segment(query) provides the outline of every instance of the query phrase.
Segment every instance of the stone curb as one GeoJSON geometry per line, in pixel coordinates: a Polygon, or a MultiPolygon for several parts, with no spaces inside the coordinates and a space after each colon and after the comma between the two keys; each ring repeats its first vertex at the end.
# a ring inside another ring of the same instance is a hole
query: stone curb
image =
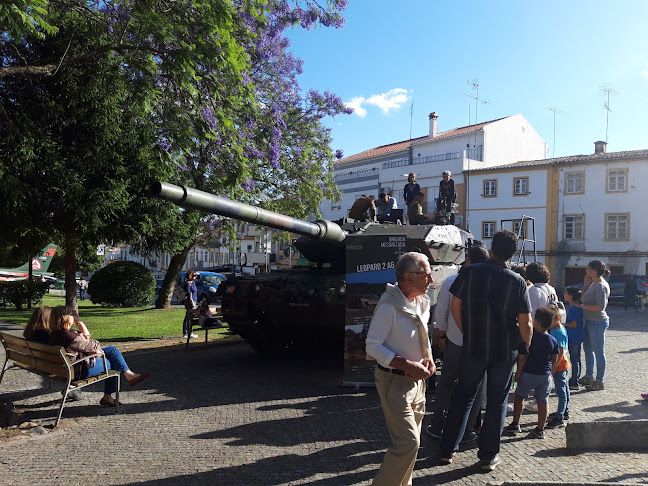
{"type": "Polygon", "coordinates": [[[627,420],[625,421],[600,421],[581,423],[569,423],[565,429],[566,437],[566,447],[570,450],[620,451],[641,451],[648,450],[648,420],[627,420]]]}

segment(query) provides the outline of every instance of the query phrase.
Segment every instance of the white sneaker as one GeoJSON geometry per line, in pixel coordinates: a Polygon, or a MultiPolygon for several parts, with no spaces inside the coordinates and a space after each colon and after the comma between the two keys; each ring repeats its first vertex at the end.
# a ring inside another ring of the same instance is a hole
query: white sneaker
{"type": "Polygon", "coordinates": [[[531,400],[533,401],[526,402],[524,406],[525,409],[532,412],[538,412],[538,408],[537,403],[535,400],[531,400]]]}
{"type": "Polygon", "coordinates": [[[194,333],[192,333],[191,336],[191,338],[198,338],[198,335],[194,333]]]}
{"type": "Polygon", "coordinates": [[[183,339],[187,339],[188,337],[187,333],[186,335],[185,333],[182,338],[183,339]]]}
{"type": "Polygon", "coordinates": [[[507,415],[513,414],[514,410],[513,406],[511,404],[507,404],[507,415]]]}

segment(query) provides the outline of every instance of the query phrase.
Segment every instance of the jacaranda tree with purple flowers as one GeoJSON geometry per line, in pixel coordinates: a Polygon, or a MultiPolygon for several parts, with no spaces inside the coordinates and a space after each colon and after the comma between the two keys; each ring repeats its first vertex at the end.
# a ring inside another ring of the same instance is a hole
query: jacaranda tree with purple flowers
{"type": "MultiPolygon", "coordinates": [[[[23,219],[23,225],[44,227],[61,242],[101,243],[109,241],[129,243],[144,252],[167,251],[174,253],[157,307],[168,307],[175,279],[196,241],[204,242],[228,230],[228,222],[147,198],[145,180],[158,177],[303,218],[316,213],[321,199],[338,197],[332,178],[333,153],[329,131],[322,119],[349,111],[335,94],[301,90],[297,80],[303,63],[290,53],[285,29],[298,25],[308,29],[318,26],[342,27],[346,0],[210,0],[204,1],[182,0],[45,0],[37,16],[52,29],[46,30],[33,21],[27,29],[0,37],[0,103],[0,131],[9,134],[8,140],[0,141],[0,158],[12,161],[0,175],[0,197],[16,221],[29,202],[3,187],[8,180],[19,184],[35,198],[42,194],[31,178],[23,178],[20,166],[29,163],[35,170],[55,164],[67,173],[67,179],[51,179],[47,170],[42,173],[54,199],[44,218],[23,219]],[[96,201],[84,196],[84,185],[90,177],[104,191],[114,188],[110,198],[96,201]],[[100,85],[106,77],[119,86],[117,92],[84,91],[88,78],[100,85]],[[71,209],[85,204],[92,215],[92,226],[74,215],[71,209]],[[97,118],[103,119],[104,140],[88,136],[95,128],[97,118]],[[72,139],[61,134],[58,125],[73,125],[77,131],[72,139]],[[43,98],[38,110],[27,108],[35,92],[43,98]],[[69,198],[70,186],[76,189],[75,198],[69,198]],[[50,121],[38,126],[39,117],[50,121]],[[113,115],[137,112],[136,116],[113,115]],[[70,103],[81,98],[85,103],[70,103]]],[[[66,250],[66,273],[72,275],[76,268],[73,251],[66,250]]]]}

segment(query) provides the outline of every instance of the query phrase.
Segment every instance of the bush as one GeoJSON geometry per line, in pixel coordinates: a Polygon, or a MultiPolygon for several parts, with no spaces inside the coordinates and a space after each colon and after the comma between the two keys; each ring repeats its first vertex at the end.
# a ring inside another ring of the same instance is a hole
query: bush
{"type": "MultiPolygon", "coordinates": [[[[28,294],[28,281],[26,279],[14,281],[6,281],[0,282],[0,307],[6,307],[13,304],[17,310],[22,310],[23,306],[27,304],[28,294]]],[[[38,305],[42,302],[43,296],[48,291],[48,284],[40,281],[33,281],[32,292],[32,303],[38,305]]]]}
{"type": "Polygon", "coordinates": [[[141,264],[134,262],[115,262],[95,272],[89,282],[88,291],[92,303],[120,307],[137,307],[150,304],[154,298],[156,281],[152,273],[141,264]]]}

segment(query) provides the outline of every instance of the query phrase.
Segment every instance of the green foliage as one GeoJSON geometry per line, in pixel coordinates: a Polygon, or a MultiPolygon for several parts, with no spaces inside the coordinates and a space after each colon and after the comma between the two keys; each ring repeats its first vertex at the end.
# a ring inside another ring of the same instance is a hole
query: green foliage
{"type": "MultiPolygon", "coordinates": [[[[27,305],[28,293],[28,281],[25,279],[14,281],[4,281],[0,282],[0,307],[6,307],[10,305],[14,305],[18,311],[27,305]]],[[[48,284],[40,281],[32,281],[32,303],[39,306],[48,288],[48,284]]]]}
{"type": "Polygon", "coordinates": [[[47,19],[48,13],[48,0],[4,0],[0,5],[0,29],[11,37],[15,38],[19,38],[23,35],[32,35],[39,39],[43,39],[46,34],[54,34],[59,30],[50,24],[47,19]]]}
{"type": "Polygon", "coordinates": [[[132,307],[150,304],[154,298],[156,281],[152,273],[141,264],[134,262],[117,262],[96,271],[89,283],[88,291],[92,303],[120,307],[132,307]]]}

